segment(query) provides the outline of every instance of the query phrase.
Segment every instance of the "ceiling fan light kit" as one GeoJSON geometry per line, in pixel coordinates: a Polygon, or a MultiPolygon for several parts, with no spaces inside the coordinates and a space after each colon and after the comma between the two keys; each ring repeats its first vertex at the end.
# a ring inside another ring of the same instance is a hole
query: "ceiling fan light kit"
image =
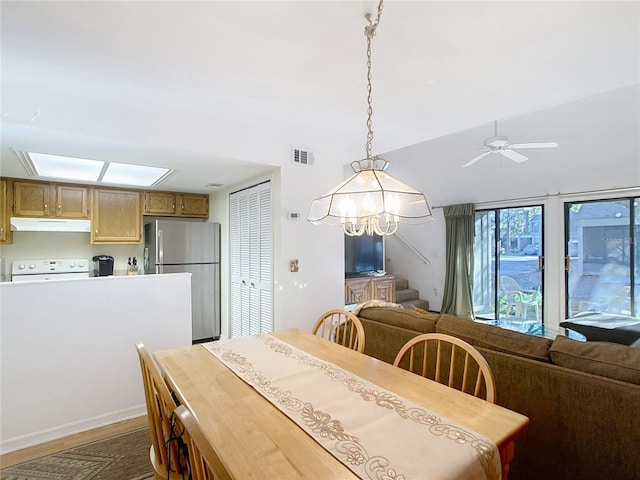
{"type": "Polygon", "coordinates": [[[515,149],[546,148],[554,148],[558,146],[558,142],[543,142],[525,143],[511,144],[507,136],[499,136],[497,130],[497,119],[494,123],[494,136],[486,138],[482,148],[483,152],[464,164],[463,168],[471,166],[486,156],[492,153],[498,153],[511,160],[517,163],[521,163],[529,159],[527,156],[515,151],[515,149]]]}
{"type": "Polygon", "coordinates": [[[433,219],[431,210],[424,194],[396,179],[385,172],[388,162],[380,157],[372,155],[373,131],[372,126],[371,67],[371,42],[376,32],[382,14],[383,0],[379,0],[376,21],[371,21],[371,14],[364,15],[368,23],[363,30],[367,39],[367,122],[366,158],[350,164],[356,173],[313,201],[307,219],[312,224],[326,224],[342,227],[345,234],[350,236],[373,235],[391,235],[395,233],[400,223],[423,223],[433,219]]]}

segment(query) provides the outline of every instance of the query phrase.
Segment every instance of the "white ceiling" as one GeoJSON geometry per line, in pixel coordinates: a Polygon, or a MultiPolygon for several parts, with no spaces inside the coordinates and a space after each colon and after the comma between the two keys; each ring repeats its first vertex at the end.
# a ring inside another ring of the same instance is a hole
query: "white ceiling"
{"type": "MultiPolygon", "coordinates": [[[[285,1],[115,2],[1,1],[2,137],[1,175],[27,177],[11,149],[169,167],[177,171],[158,188],[208,192],[207,183],[231,184],[288,162],[291,146],[334,152],[334,157],[318,160],[345,163],[363,157],[366,135],[365,12],[376,10],[374,1],[285,1]]],[[[517,117],[640,82],[640,2],[587,1],[498,1],[444,2],[387,0],[373,48],[374,153],[387,152],[502,119],[517,117]]],[[[513,138],[518,141],[563,140],[561,131],[551,138],[513,138]]],[[[474,156],[472,151],[459,164],[474,156]]]]}

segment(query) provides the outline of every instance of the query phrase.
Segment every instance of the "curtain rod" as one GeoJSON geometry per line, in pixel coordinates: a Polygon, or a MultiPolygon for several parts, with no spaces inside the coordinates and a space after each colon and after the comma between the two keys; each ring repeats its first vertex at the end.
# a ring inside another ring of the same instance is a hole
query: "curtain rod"
{"type": "MultiPolygon", "coordinates": [[[[628,191],[640,191],[640,186],[635,187],[622,187],[614,189],[608,189],[562,193],[550,194],[517,198],[509,199],[495,200],[483,202],[480,202],[476,205],[485,205],[509,202],[515,202],[535,200],[543,200],[548,198],[572,195],[597,194],[604,193],[620,193],[628,191]]],[[[444,208],[444,205],[440,205],[436,206],[432,206],[431,209],[440,209],[444,208]]]]}

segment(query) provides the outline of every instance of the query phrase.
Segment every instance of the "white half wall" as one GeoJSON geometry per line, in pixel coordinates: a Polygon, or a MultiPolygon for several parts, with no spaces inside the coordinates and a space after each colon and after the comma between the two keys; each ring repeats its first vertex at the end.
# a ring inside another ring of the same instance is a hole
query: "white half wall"
{"type": "Polygon", "coordinates": [[[187,273],[177,274],[91,278],[87,279],[0,284],[0,401],[0,453],[5,453],[111,423],[142,415],[146,412],[140,365],[135,346],[137,342],[143,342],[150,352],[191,345],[191,275],[187,273]]]}

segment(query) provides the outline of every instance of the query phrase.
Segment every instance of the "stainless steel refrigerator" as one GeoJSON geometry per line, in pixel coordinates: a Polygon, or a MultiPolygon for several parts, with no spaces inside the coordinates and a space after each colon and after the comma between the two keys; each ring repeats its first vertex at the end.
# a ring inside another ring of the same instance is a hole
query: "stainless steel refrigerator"
{"type": "Polygon", "coordinates": [[[186,272],[191,273],[192,307],[192,338],[194,343],[220,338],[220,223],[183,220],[155,220],[145,223],[145,239],[144,262],[145,273],[171,273],[186,272]]]}

